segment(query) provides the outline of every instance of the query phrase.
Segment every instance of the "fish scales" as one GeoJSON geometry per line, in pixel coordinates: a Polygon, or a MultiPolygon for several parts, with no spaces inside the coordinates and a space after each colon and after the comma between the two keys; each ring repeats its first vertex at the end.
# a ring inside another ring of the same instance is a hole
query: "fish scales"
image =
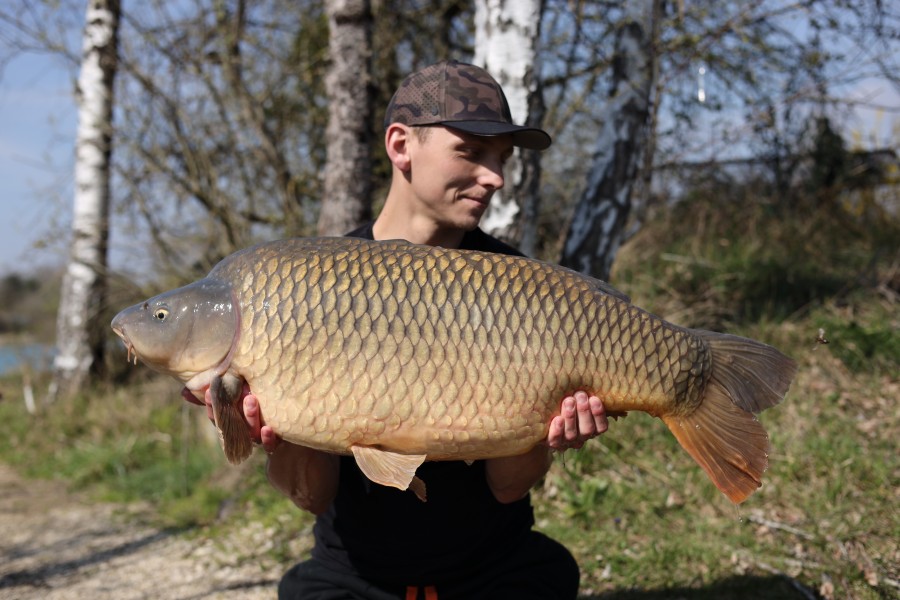
{"type": "MultiPolygon", "coordinates": [[[[237,292],[244,319],[241,349],[231,363],[251,379],[268,423],[285,438],[335,452],[347,449],[333,446],[333,432],[317,427],[313,440],[305,430],[322,412],[340,415],[353,443],[391,447],[393,433],[405,452],[426,452],[430,458],[501,456],[529,448],[546,435],[548,416],[558,412],[559,399],[579,388],[599,395],[610,411],[635,410],[635,398],[644,398],[643,411],[665,401],[665,393],[679,394],[691,379],[690,368],[701,357],[702,347],[683,353],[674,377],[664,372],[654,379],[632,355],[644,343],[639,331],[652,329],[648,314],[633,308],[619,311],[621,302],[591,286],[589,280],[541,263],[516,264],[507,256],[474,254],[454,257],[423,247],[399,262],[392,246],[366,245],[368,252],[323,254],[328,244],[345,246],[345,240],[319,242],[316,253],[268,250],[274,256],[244,254],[214,270],[209,277],[244,282],[237,292]],[[350,262],[372,265],[360,273],[367,311],[362,322],[343,316],[343,329],[336,308],[351,289],[350,262]],[[427,402],[416,402],[414,381],[420,372],[415,359],[425,362],[434,357],[440,391],[427,402]],[[470,275],[486,265],[501,264],[494,280],[509,291],[498,304],[484,280],[470,275]],[[255,310],[267,298],[283,303],[275,310],[298,331],[310,330],[310,334],[288,339],[284,328],[269,313],[255,310]],[[349,388],[355,394],[379,397],[369,411],[338,411],[349,388]],[[281,366],[256,373],[254,362],[278,340],[281,366]],[[268,403],[267,398],[283,397],[291,390],[311,389],[314,402],[268,403]],[[434,310],[424,314],[406,302],[411,284],[434,310]],[[530,407],[512,439],[501,434],[524,406],[530,407]],[[426,432],[434,427],[450,432],[450,438],[434,449],[426,432]],[[305,300],[292,307],[290,286],[305,280],[305,300]],[[386,426],[374,440],[367,430],[373,418],[386,426]],[[567,320],[572,322],[568,335],[547,324],[567,320]],[[366,344],[375,354],[365,357],[353,352],[366,344]],[[462,407],[458,417],[447,417],[450,404],[462,407]],[[334,366],[363,361],[353,372],[334,366]],[[344,333],[358,328],[364,341],[344,333]],[[437,332],[435,338],[421,335],[423,327],[437,332]],[[466,441],[457,441],[455,431],[466,431],[466,441]],[[484,343],[492,334],[498,343],[496,347],[484,343]],[[491,311],[494,320],[473,317],[491,311]],[[259,260],[271,264],[269,269],[257,269],[259,260]],[[495,378],[499,366],[505,375],[495,378]]],[[[685,333],[656,324],[656,332],[674,338],[685,333]]]]}
{"type": "MultiPolygon", "coordinates": [[[[331,452],[353,453],[368,476],[367,465],[390,456],[419,460],[471,460],[520,454],[546,438],[551,418],[559,413],[561,399],[581,389],[600,397],[609,413],[640,410],[663,419],[685,448],[726,494],[737,502],[754,490],[767,463],[768,439],[752,413],[781,401],[794,374],[794,363],[769,346],[743,338],[677,327],[639,308],[603,282],[551,264],[512,256],[345,238],[301,238],[260,245],[228,256],[200,281],[121,312],[112,325],[131,351],[152,367],[180,378],[189,389],[200,390],[218,377],[231,381],[223,389],[240,390],[233,380],[249,382],[266,421],[285,440],[331,452]],[[192,365],[178,364],[161,333],[149,333],[145,322],[190,301],[201,319],[209,303],[221,307],[209,314],[209,340],[191,349],[192,365]]],[[[215,413],[230,421],[224,431],[226,455],[237,463],[250,451],[238,439],[242,420],[234,416],[237,397],[214,398],[215,413]]],[[[381,482],[404,488],[412,475],[404,474],[381,482]]]]}

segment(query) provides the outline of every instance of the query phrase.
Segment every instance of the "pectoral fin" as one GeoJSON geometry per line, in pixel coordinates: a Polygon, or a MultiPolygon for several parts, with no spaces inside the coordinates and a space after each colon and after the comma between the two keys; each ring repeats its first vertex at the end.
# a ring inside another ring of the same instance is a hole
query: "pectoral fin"
{"type": "Polygon", "coordinates": [[[426,455],[408,455],[391,452],[368,446],[352,446],[351,448],[357,464],[362,472],[372,481],[379,484],[404,490],[411,489],[421,501],[426,501],[426,491],[424,482],[415,475],[416,469],[426,460],[426,455]]]}
{"type": "Polygon", "coordinates": [[[217,376],[211,380],[210,387],[214,420],[218,431],[227,460],[232,464],[239,464],[252,454],[252,443],[250,438],[249,429],[238,403],[240,399],[243,383],[239,378],[227,374],[221,377],[217,376]]]}

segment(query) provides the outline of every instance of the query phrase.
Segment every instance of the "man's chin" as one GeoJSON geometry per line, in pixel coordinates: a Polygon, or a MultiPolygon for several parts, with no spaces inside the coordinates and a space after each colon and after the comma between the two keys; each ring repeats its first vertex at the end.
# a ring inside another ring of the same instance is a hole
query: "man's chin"
{"type": "Polygon", "coordinates": [[[477,216],[473,216],[469,218],[461,220],[457,225],[458,229],[468,232],[475,230],[479,226],[481,219],[482,215],[478,214],[477,216]]]}
{"type": "Polygon", "coordinates": [[[487,204],[472,200],[468,200],[468,210],[464,220],[470,225],[467,227],[460,227],[469,230],[473,229],[477,227],[488,208],[487,204]]]}

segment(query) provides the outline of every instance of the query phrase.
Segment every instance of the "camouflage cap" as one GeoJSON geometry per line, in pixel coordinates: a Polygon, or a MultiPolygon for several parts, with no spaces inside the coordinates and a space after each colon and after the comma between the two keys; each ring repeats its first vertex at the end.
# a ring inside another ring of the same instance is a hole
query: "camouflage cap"
{"type": "Polygon", "coordinates": [[[412,126],[441,125],[476,135],[490,136],[512,134],[513,144],[525,148],[543,150],[551,145],[551,137],[542,130],[513,124],[508,103],[500,85],[487,71],[474,65],[452,61],[444,61],[425,68],[410,75],[401,83],[387,108],[384,123],[385,128],[394,123],[401,123],[412,126]]]}

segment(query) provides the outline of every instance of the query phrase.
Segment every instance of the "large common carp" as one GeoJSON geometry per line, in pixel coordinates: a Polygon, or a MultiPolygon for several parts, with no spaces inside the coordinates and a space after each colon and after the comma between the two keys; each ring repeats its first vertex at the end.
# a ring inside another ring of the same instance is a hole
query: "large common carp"
{"type": "Polygon", "coordinates": [[[519,257],[415,245],[400,241],[376,242],[350,238],[297,238],[259,245],[225,257],[205,278],[122,311],[111,324],[131,352],[154,370],[174,376],[198,395],[211,386],[214,415],[230,462],[242,462],[253,449],[238,403],[244,380],[258,398],[265,422],[287,441],[331,452],[354,455],[362,471],[375,482],[423,493],[414,471],[425,460],[470,460],[522,454],[546,438],[551,418],[559,413],[562,398],[580,389],[599,396],[610,414],[639,410],[661,418],[682,445],[732,501],[741,502],[760,486],[769,450],[768,436],[753,414],[781,402],[796,371],[794,362],[770,346],[735,336],[678,327],[639,308],[604,282],[555,265],[519,257]]]}

